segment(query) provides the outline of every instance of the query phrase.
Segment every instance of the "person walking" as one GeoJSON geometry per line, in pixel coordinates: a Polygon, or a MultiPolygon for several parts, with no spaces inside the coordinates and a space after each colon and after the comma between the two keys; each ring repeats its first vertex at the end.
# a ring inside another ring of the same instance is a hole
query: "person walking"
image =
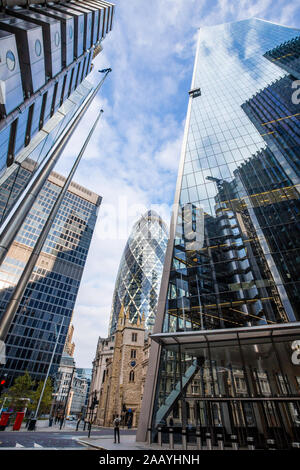
{"type": "Polygon", "coordinates": [[[60,424],[60,428],[61,430],[64,424],[64,415],[62,415],[59,420],[60,424]]]}
{"type": "Polygon", "coordinates": [[[119,428],[121,420],[118,416],[114,419],[113,425],[114,423],[114,443],[116,443],[118,437],[118,443],[120,443],[120,432],[119,428]]]}
{"type": "Polygon", "coordinates": [[[129,430],[130,428],[131,430],[132,425],[133,417],[132,419],[132,414],[130,414],[128,418],[127,425],[129,430]]]}

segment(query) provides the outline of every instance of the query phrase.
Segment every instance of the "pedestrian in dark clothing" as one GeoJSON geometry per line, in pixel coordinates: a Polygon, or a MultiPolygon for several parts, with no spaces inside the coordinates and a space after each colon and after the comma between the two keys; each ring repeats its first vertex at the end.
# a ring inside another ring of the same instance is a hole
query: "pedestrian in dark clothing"
{"type": "Polygon", "coordinates": [[[118,437],[118,443],[120,443],[120,429],[119,431],[120,421],[121,421],[119,417],[116,417],[113,424],[114,424],[114,443],[116,443],[118,437]]]}
{"type": "Polygon", "coordinates": [[[131,429],[132,425],[132,420],[133,422],[132,415],[131,413],[128,418],[128,419],[127,423],[128,429],[131,429]]]}

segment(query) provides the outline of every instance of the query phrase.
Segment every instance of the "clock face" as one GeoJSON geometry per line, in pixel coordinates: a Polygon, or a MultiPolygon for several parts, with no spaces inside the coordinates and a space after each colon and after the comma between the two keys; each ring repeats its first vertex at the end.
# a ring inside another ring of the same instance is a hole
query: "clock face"
{"type": "Polygon", "coordinates": [[[134,361],[130,361],[132,362],[130,363],[133,368],[136,364],[136,361],[132,360],[134,361]]]}

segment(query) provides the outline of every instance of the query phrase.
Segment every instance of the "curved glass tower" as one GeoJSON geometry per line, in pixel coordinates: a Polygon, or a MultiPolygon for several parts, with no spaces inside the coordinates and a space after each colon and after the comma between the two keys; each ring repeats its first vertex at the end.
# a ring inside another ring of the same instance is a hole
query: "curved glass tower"
{"type": "Polygon", "coordinates": [[[126,310],[130,311],[130,319],[134,324],[139,316],[145,315],[145,323],[147,330],[151,331],[155,321],[156,311],[165,254],[168,238],[168,230],[166,225],[161,218],[156,212],[149,210],[135,223],[124,250],[119,267],[113,298],[109,329],[109,334],[113,334],[116,327],[122,303],[126,310]]]}

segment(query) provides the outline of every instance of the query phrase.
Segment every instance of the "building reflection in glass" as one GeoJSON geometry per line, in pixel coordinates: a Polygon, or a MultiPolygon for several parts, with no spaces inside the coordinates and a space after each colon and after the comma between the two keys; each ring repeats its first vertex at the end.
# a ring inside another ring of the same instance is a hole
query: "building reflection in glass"
{"type": "MultiPolygon", "coordinates": [[[[7,383],[11,384],[16,376],[21,375],[27,370],[34,380],[42,380],[46,374],[56,339],[56,328],[64,322],[52,367],[51,374],[58,368],[63,350],[82,275],[98,213],[101,197],[77,184],[72,182],[51,228],[23,296],[6,340],[6,349],[7,360],[3,371],[8,374],[7,383]]],[[[31,252],[65,180],[61,175],[52,172],[20,229],[0,269],[0,317],[9,302],[31,252]]]]}
{"type": "Polygon", "coordinates": [[[299,105],[293,103],[293,82],[297,76],[298,60],[289,59],[288,67],[281,60],[274,60],[276,48],[288,44],[299,52],[299,31],[256,19],[200,29],[192,89],[201,88],[201,95],[190,96],[187,121],[185,151],[180,165],[178,190],[175,197],[179,207],[175,217],[175,233],[168,279],[163,279],[161,296],[165,296],[165,309],[159,311],[153,339],[162,346],[155,393],[154,407],[144,405],[154,436],[158,426],[167,426],[171,417],[178,428],[200,426],[202,433],[210,429],[215,440],[218,428],[228,437],[230,433],[237,434],[244,445],[248,436],[253,436],[262,443],[268,437],[274,437],[278,446],[284,448],[299,438],[300,421],[299,406],[299,365],[291,361],[292,346],[299,336],[299,276],[300,272],[299,233],[299,156],[300,122],[299,105]],[[190,248],[190,223],[187,230],[186,205],[190,208],[195,236],[201,231],[201,246],[194,250],[190,248]],[[197,213],[203,212],[202,225],[197,224],[197,213]]]}
{"type": "Polygon", "coordinates": [[[148,211],[135,223],[124,250],[119,266],[113,298],[109,330],[109,335],[114,334],[122,304],[130,316],[130,321],[134,323],[144,315],[145,319],[145,323],[147,331],[151,331],[155,322],[156,311],[166,247],[168,239],[168,230],[166,225],[158,214],[154,210],[148,211]]]}

